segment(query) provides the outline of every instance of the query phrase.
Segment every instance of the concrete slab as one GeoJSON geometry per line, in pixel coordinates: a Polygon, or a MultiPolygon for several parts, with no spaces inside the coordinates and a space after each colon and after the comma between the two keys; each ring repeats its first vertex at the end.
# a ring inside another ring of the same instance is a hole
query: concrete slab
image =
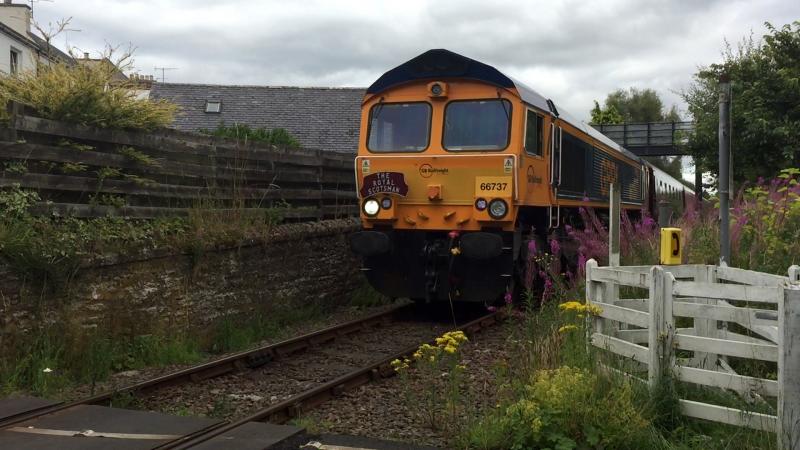
{"type": "Polygon", "coordinates": [[[0,399],[0,421],[10,418],[17,415],[49,407],[60,403],[61,402],[32,397],[28,397],[22,396],[20,397],[12,397],[0,399]]]}
{"type": "Polygon", "coordinates": [[[99,449],[145,450],[153,448],[182,436],[200,431],[221,422],[213,419],[172,416],[153,412],[126,410],[99,406],[81,405],[72,408],[27,421],[0,431],[0,448],[10,448],[24,450],[33,450],[57,448],[62,450],[99,449]]]}
{"type": "Polygon", "coordinates": [[[278,425],[258,422],[250,422],[250,423],[222,435],[216,437],[202,444],[198,445],[192,448],[199,450],[226,450],[230,449],[245,450],[261,450],[271,448],[276,444],[290,439],[303,432],[303,429],[295,426],[278,425]]]}

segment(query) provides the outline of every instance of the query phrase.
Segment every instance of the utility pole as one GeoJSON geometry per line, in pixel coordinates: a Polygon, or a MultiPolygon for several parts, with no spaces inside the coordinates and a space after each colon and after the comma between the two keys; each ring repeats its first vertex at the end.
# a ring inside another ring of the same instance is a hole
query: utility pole
{"type": "Polygon", "coordinates": [[[176,70],[179,68],[175,67],[154,67],[154,70],[158,71],[159,70],[160,70],[162,74],[161,81],[163,84],[165,81],[165,72],[169,70],[176,70]]]}
{"type": "Polygon", "coordinates": [[[730,119],[731,99],[731,90],[730,79],[727,74],[722,74],[719,78],[719,162],[718,191],[720,214],[720,265],[730,265],[730,247],[729,222],[730,182],[731,164],[730,160],[731,140],[731,123],[730,119]]]}

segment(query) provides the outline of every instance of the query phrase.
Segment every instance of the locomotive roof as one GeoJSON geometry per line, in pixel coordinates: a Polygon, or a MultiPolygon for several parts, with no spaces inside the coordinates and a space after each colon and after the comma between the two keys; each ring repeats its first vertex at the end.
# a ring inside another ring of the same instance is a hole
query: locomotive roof
{"type": "MultiPolygon", "coordinates": [[[[432,49],[386,72],[367,89],[367,94],[376,94],[390,88],[407,82],[425,79],[453,77],[471,79],[491,84],[505,89],[516,89],[523,101],[539,109],[552,112],[548,103],[548,99],[526,85],[504,74],[492,66],[486,64],[444,49],[432,49]]],[[[558,118],[581,130],[590,136],[631,159],[640,163],[649,164],[634,154],[584,122],[579,120],[557,106],[558,118]]]]}

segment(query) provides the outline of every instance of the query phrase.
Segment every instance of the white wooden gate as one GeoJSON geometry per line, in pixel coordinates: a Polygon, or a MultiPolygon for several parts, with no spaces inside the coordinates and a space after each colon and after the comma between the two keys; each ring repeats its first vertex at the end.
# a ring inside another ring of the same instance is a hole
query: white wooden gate
{"type": "MultiPolygon", "coordinates": [[[[594,259],[586,264],[586,300],[602,309],[592,326],[591,343],[595,346],[637,362],[647,370],[647,382],[654,388],[666,373],[681,381],[733,391],[750,401],[758,401],[768,397],[778,398],[776,415],[763,414],[684,399],[680,400],[682,412],[687,416],[734,425],[776,432],[783,449],[800,449],[800,268],[792,265],[786,277],[726,267],[700,265],[599,267],[594,259]],[[738,375],[728,363],[727,356],[774,362],[778,368],[777,380],[738,375]],[[625,286],[647,290],[646,298],[620,298],[620,288],[625,286]],[[692,327],[676,328],[675,317],[692,318],[692,327]],[[676,358],[676,349],[693,352],[692,358],[676,358]],[[747,335],[729,330],[740,327],[750,331],[747,335]]],[[[629,370],[626,376],[636,376],[629,370]]]]}

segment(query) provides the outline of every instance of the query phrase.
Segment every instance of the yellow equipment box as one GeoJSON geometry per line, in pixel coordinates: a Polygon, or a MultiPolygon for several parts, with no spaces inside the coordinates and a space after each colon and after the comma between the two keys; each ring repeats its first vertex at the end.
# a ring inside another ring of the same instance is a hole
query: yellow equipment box
{"type": "Polygon", "coordinates": [[[681,233],[681,229],[677,228],[661,228],[660,253],[660,265],[677,265],[681,264],[682,260],[681,233]]]}

